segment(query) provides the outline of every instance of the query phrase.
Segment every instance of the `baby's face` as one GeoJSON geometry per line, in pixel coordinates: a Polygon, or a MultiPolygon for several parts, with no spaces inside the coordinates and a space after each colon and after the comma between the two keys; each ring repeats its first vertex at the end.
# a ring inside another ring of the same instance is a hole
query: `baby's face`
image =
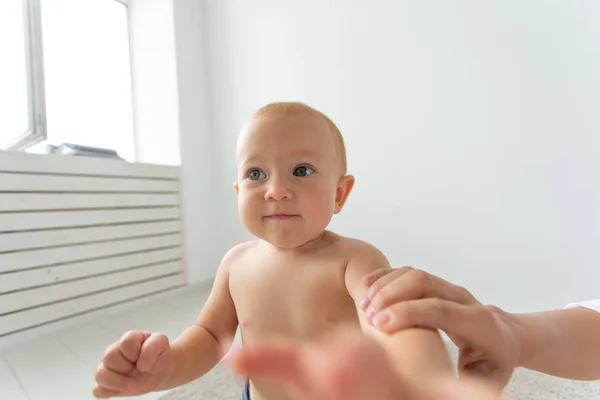
{"type": "Polygon", "coordinates": [[[244,225],[252,234],[278,247],[290,249],[300,246],[318,237],[329,223],[334,213],[340,210],[336,206],[336,196],[340,196],[339,184],[343,173],[340,153],[336,151],[336,142],[325,121],[309,114],[275,115],[260,117],[251,121],[242,132],[238,144],[237,158],[238,174],[237,184],[239,196],[239,214],[244,225]]]}

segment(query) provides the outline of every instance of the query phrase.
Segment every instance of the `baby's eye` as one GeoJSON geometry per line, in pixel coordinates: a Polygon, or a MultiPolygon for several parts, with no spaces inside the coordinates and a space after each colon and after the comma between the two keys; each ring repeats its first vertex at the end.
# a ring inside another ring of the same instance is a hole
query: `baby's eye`
{"type": "Polygon", "coordinates": [[[266,177],[266,176],[263,171],[262,171],[258,169],[254,169],[249,172],[248,177],[251,180],[256,180],[265,179],[266,177]]]}
{"type": "Polygon", "coordinates": [[[294,175],[297,176],[303,177],[311,175],[314,171],[311,167],[305,166],[298,166],[294,171],[294,175]]]}

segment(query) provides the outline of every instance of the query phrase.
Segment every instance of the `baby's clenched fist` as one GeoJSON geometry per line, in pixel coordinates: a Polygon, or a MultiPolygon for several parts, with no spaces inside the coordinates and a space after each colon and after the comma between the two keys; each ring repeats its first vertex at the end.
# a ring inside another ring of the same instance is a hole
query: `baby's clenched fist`
{"type": "Polygon", "coordinates": [[[119,340],[108,347],[98,368],[95,375],[96,385],[93,390],[93,395],[97,398],[104,398],[139,395],[159,389],[166,379],[171,362],[171,349],[168,338],[164,334],[136,331],[126,332],[119,340]]]}

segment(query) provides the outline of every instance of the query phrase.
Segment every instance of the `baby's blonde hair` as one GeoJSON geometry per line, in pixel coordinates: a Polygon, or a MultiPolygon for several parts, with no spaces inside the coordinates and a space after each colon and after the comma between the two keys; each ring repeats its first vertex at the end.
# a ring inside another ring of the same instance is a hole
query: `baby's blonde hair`
{"type": "Polygon", "coordinates": [[[345,175],[347,171],[347,160],[345,144],[343,137],[339,129],[333,121],[325,114],[301,102],[275,102],[263,106],[254,113],[252,117],[258,117],[267,116],[273,114],[292,114],[307,113],[323,119],[327,124],[332,134],[341,157],[343,174],[345,175]]]}

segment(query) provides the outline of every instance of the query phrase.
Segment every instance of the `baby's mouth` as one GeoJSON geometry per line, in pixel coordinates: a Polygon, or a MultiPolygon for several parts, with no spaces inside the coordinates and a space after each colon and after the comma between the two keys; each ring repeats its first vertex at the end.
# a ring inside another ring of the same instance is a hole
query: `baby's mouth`
{"type": "Polygon", "coordinates": [[[285,220],[290,219],[296,216],[296,215],[282,213],[278,213],[276,214],[272,214],[267,216],[267,218],[268,218],[276,220],[285,220]]]}

